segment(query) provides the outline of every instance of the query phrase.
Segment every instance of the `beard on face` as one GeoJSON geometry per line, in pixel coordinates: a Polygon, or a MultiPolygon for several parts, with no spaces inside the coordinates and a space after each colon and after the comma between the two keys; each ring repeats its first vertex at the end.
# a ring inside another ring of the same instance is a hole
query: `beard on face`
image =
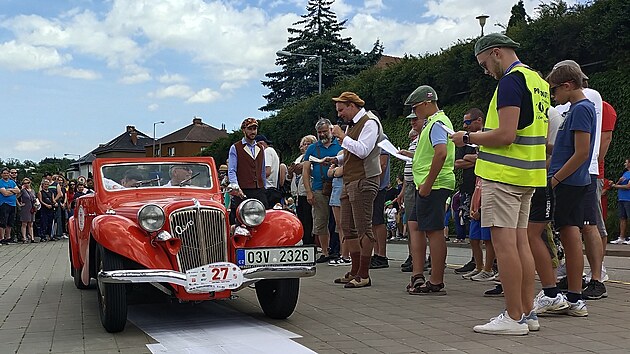
{"type": "Polygon", "coordinates": [[[321,143],[325,144],[329,142],[330,141],[330,137],[329,134],[320,134],[318,137],[321,143]]]}

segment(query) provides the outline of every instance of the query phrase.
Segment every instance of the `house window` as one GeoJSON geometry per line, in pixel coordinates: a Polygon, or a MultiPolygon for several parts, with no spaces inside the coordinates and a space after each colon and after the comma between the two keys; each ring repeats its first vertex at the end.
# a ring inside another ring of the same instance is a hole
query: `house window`
{"type": "Polygon", "coordinates": [[[169,147],[168,150],[168,156],[175,156],[175,147],[169,147]]]}

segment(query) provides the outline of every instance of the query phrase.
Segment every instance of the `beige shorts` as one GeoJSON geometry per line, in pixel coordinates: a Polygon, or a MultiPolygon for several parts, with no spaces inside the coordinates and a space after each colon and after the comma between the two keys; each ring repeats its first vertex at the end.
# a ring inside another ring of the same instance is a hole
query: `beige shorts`
{"type": "Polygon", "coordinates": [[[312,206],[313,214],[313,229],[312,233],[316,235],[325,235],[329,234],[328,224],[329,222],[329,203],[330,197],[323,195],[321,190],[313,190],[313,194],[314,202],[312,206]]]}
{"type": "Polygon", "coordinates": [[[531,199],[535,189],[531,187],[527,187],[515,186],[486,180],[482,180],[481,211],[481,227],[487,227],[522,228],[527,228],[530,209],[531,199]]]}

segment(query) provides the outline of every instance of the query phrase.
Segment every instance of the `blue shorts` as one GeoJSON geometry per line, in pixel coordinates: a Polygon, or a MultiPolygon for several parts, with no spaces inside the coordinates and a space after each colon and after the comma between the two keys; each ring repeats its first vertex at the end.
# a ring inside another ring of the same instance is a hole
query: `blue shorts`
{"type": "Polygon", "coordinates": [[[332,192],[330,197],[329,206],[341,207],[340,196],[342,191],[343,185],[343,181],[341,177],[337,177],[339,178],[334,178],[332,182],[332,192]]]}
{"type": "Polygon", "coordinates": [[[477,220],[471,219],[470,222],[470,231],[469,236],[470,240],[482,240],[484,241],[491,240],[491,232],[489,227],[481,227],[481,223],[477,220]]]}
{"type": "Polygon", "coordinates": [[[451,208],[449,207],[447,211],[445,212],[444,223],[444,227],[448,227],[449,226],[449,222],[451,218],[452,212],[451,208]]]}
{"type": "Polygon", "coordinates": [[[622,219],[626,219],[630,218],[630,201],[618,201],[619,218],[622,219]]]}

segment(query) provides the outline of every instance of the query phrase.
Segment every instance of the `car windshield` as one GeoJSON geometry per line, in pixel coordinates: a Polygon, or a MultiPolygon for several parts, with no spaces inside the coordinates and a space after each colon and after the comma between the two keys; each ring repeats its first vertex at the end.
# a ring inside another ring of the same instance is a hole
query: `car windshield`
{"type": "Polygon", "coordinates": [[[198,188],[212,188],[212,178],[210,166],[202,163],[187,163],[159,162],[157,163],[122,163],[102,166],[102,182],[105,189],[110,190],[119,190],[133,188],[195,187],[198,188]]]}

